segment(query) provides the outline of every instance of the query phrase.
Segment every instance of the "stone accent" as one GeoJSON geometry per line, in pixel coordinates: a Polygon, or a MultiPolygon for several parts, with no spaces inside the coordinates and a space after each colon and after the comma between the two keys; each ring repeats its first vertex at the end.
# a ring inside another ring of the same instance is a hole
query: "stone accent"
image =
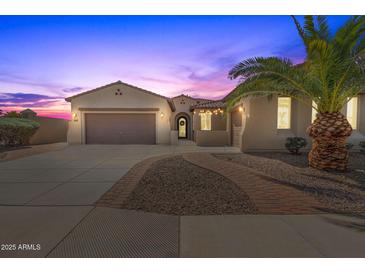
{"type": "Polygon", "coordinates": [[[307,214],[320,213],[319,209],[322,205],[316,199],[307,194],[295,189],[295,188],[284,185],[249,168],[238,164],[218,159],[208,153],[190,153],[188,154],[183,154],[184,159],[191,163],[219,174],[229,179],[241,187],[255,205],[258,211],[257,214],[307,214]]]}

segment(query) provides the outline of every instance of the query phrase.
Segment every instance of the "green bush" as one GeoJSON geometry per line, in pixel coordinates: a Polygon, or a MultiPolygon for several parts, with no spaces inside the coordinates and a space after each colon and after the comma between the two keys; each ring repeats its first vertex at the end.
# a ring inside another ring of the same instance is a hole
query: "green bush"
{"type": "Polygon", "coordinates": [[[288,151],[293,154],[300,154],[299,150],[307,146],[307,142],[305,138],[299,137],[288,137],[286,140],[285,146],[288,151]]]}
{"type": "Polygon", "coordinates": [[[28,119],[20,118],[14,118],[0,117],[0,144],[2,145],[9,146],[24,145],[29,143],[29,140],[34,133],[36,132],[40,125],[36,122],[28,119]]]}
{"type": "Polygon", "coordinates": [[[4,117],[9,118],[21,118],[21,114],[15,111],[11,111],[6,113],[2,116],[4,117]]]}

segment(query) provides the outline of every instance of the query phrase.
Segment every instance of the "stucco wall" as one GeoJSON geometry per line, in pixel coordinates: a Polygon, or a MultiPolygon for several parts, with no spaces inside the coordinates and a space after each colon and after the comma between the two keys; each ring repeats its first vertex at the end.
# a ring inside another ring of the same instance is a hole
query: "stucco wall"
{"type": "Polygon", "coordinates": [[[229,145],[229,136],[228,132],[224,130],[210,131],[203,131],[199,130],[197,131],[196,132],[196,144],[199,146],[224,146],[229,145]]]}
{"type": "Polygon", "coordinates": [[[211,123],[212,131],[203,131],[200,129],[201,125],[199,110],[196,110],[195,115],[193,113],[194,139],[197,145],[202,146],[224,146],[230,144],[230,136],[229,127],[227,127],[228,119],[227,115],[221,114],[212,114],[212,118],[211,123]]]}
{"type": "Polygon", "coordinates": [[[194,104],[197,101],[192,98],[185,96],[179,96],[175,98],[173,98],[173,101],[176,109],[175,112],[172,112],[171,119],[171,129],[174,130],[178,130],[177,123],[177,119],[181,116],[183,116],[187,118],[188,126],[188,131],[187,133],[188,139],[193,139],[193,115],[191,111],[190,110],[190,106],[194,104]]]}
{"type": "Polygon", "coordinates": [[[165,98],[144,92],[136,88],[121,84],[117,84],[115,85],[109,86],[92,93],[86,94],[72,99],[71,106],[71,112],[77,115],[77,121],[72,120],[69,124],[68,141],[71,144],[76,144],[85,143],[85,113],[102,113],[106,111],[88,110],[81,111],[80,108],[148,108],[159,108],[159,111],[139,111],[135,110],[131,111],[113,110],[114,111],[107,110],[108,113],[156,113],[156,141],[160,144],[166,144],[170,143],[170,121],[172,112],[170,106],[165,98]],[[160,116],[163,112],[163,117],[160,116]]]}
{"type": "Polygon", "coordinates": [[[299,102],[292,100],[291,123],[291,129],[277,129],[277,97],[273,97],[270,101],[267,97],[260,97],[258,98],[251,98],[245,99],[245,105],[243,113],[243,124],[242,145],[241,149],[244,151],[255,150],[280,150],[285,149],[284,145],[287,137],[300,136],[308,138],[305,132],[310,123],[311,111],[310,107],[303,105],[301,106],[299,102]]]}
{"type": "Polygon", "coordinates": [[[359,114],[358,119],[359,123],[358,126],[358,130],[361,134],[365,135],[365,94],[363,94],[359,96],[358,104],[359,110],[359,114]]]}
{"type": "Polygon", "coordinates": [[[241,103],[240,103],[234,108],[233,108],[230,114],[230,133],[229,137],[230,143],[233,146],[241,148],[242,133],[243,125],[243,117],[242,112],[243,114],[243,108],[241,103]],[[242,109],[242,111],[240,111],[240,106],[242,109]]]}
{"type": "Polygon", "coordinates": [[[30,139],[30,144],[34,145],[39,144],[45,144],[62,142],[66,142],[67,138],[68,121],[63,119],[50,118],[46,117],[35,117],[32,119],[36,121],[40,124],[40,128],[36,132],[30,139]]]}
{"type": "MultiPolygon", "coordinates": [[[[218,115],[212,114],[211,119],[211,123],[212,131],[226,130],[227,128],[227,119],[226,115],[222,114],[216,114],[218,115]]],[[[193,116],[193,129],[196,131],[200,130],[201,124],[200,116],[199,114],[199,110],[196,110],[196,112],[193,116]]]]}
{"type": "MultiPolygon", "coordinates": [[[[361,141],[365,141],[365,94],[362,94],[358,96],[358,112],[357,121],[358,121],[357,125],[357,129],[354,129],[351,136],[348,138],[348,142],[353,144],[355,145],[353,149],[359,149],[358,144],[361,141]]],[[[345,107],[342,112],[346,115],[347,108],[345,107]]]]}
{"type": "MultiPolygon", "coordinates": [[[[308,141],[307,149],[310,149],[311,143],[311,138],[306,134],[306,130],[311,123],[312,110],[310,106],[292,99],[291,120],[291,129],[277,129],[277,97],[274,96],[270,101],[267,97],[251,98],[244,99],[243,104],[244,108],[243,115],[242,145],[241,147],[242,151],[259,150],[286,150],[284,145],[287,137],[297,136],[306,138],[308,141]]],[[[365,140],[365,95],[363,94],[359,96],[358,115],[358,129],[353,131],[353,133],[347,141],[356,145],[357,145],[359,141],[365,140]]],[[[346,106],[342,112],[346,114],[346,106]]]]}
{"type": "Polygon", "coordinates": [[[178,96],[180,97],[173,98],[173,101],[176,109],[175,112],[172,113],[171,118],[171,129],[176,130],[177,130],[176,118],[180,115],[179,114],[183,113],[187,114],[190,118],[192,121],[192,113],[190,110],[190,106],[196,103],[194,99],[184,96],[178,96]]]}

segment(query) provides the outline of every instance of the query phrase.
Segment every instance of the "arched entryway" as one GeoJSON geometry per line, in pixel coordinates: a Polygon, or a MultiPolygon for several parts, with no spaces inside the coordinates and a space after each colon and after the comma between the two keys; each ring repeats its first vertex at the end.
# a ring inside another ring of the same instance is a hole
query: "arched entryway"
{"type": "Polygon", "coordinates": [[[176,115],[175,122],[175,128],[178,132],[178,138],[181,139],[191,139],[191,121],[189,115],[185,113],[178,113],[180,114],[176,115]]]}
{"type": "Polygon", "coordinates": [[[186,139],[188,135],[187,120],[185,117],[180,117],[177,122],[178,124],[178,138],[181,139],[186,139]]]}

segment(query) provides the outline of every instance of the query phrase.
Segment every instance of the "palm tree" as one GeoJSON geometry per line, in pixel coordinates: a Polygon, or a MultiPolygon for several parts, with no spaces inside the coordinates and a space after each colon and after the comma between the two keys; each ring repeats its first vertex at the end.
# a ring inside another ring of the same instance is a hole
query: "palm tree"
{"type": "Polygon", "coordinates": [[[313,144],[309,156],[309,165],[315,168],[345,170],[348,162],[348,152],[346,146],[346,138],[351,135],[352,129],[345,116],[340,112],[350,99],[365,90],[365,16],[353,16],[333,34],[331,34],[326,16],[305,16],[303,27],[293,15],[292,18],[306,49],[306,60],[301,64],[293,64],[289,59],[274,57],[256,57],[245,60],[235,66],[228,74],[231,79],[239,78],[240,82],[228,100],[228,107],[231,107],[244,97],[251,96],[288,96],[312,107],[312,100],[318,113],[314,123],[306,130],[313,139],[313,144]]]}

